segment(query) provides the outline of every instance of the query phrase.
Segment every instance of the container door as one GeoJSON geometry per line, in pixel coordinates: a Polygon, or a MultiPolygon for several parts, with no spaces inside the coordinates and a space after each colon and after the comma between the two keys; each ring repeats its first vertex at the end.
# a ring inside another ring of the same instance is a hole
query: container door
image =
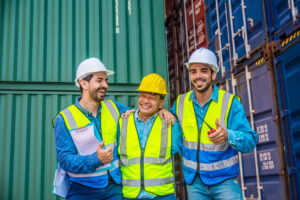
{"type": "Polygon", "coordinates": [[[245,194],[246,198],[258,198],[261,191],[261,199],[267,200],[280,199],[288,199],[285,187],[286,183],[284,174],[285,162],[283,155],[281,134],[276,117],[275,112],[276,103],[273,97],[274,85],[271,84],[271,76],[267,68],[266,62],[258,66],[255,63],[234,77],[237,84],[235,88],[236,94],[240,97],[249,121],[253,120],[254,127],[258,135],[257,154],[258,166],[255,165],[255,157],[254,153],[242,154],[243,168],[243,179],[245,187],[245,194]],[[257,180],[262,187],[260,191],[257,189],[257,180]],[[256,171],[257,166],[259,171],[259,176],[257,176],[256,171]],[[248,90],[250,90],[251,97],[248,96],[248,90]],[[252,104],[252,113],[249,109],[252,104]],[[247,86],[247,80],[249,84],[247,86]]]}
{"type": "Polygon", "coordinates": [[[280,101],[281,117],[283,126],[286,149],[286,154],[287,158],[290,186],[293,195],[293,199],[300,199],[300,154],[300,105],[299,101],[300,97],[299,87],[300,67],[300,58],[299,54],[300,44],[300,30],[291,35],[296,36],[293,40],[289,40],[289,36],[287,41],[285,38],[281,44],[282,48],[277,56],[275,61],[276,67],[279,96],[280,101]]]}

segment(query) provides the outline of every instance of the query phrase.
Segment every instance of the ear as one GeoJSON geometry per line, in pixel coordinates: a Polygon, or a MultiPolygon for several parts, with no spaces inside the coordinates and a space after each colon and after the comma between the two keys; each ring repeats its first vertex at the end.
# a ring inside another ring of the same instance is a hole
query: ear
{"type": "Polygon", "coordinates": [[[85,90],[89,88],[89,82],[85,80],[81,79],[83,80],[80,80],[80,84],[84,91],[85,90]]]}
{"type": "Polygon", "coordinates": [[[159,103],[159,107],[160,109],[163,108],[165,101],[164,99],[161,99],[159,103]]]}
{"type": "Polygon", "coordinates": [[[218,74],[214,71],[213,70],[212,76],[212,80],[215,80],[216,78],[216,74],[218,74]]]}

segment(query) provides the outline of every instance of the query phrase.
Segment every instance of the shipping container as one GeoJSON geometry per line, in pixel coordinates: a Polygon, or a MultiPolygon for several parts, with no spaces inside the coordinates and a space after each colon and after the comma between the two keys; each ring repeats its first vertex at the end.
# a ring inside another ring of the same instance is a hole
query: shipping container
{"type": "Polygon", "coordinates": [[[298,53],[300,32],[299,30],[292,34],[292,36],[297,35],[287,44],[285,39],[279,42],[266,43],[262,49],[252,53],[249,60],[235,69],[230,78],[219,82],[221,87],[235,93],[240,96],[250,123],[258,134],[257,155],[257,166],[255,162],[255,154],[241,154],[242,162],[239,164],[242,170],[240,174],[241,184],[245,198],[272,199],[299,199],[299,187],[296,186],[300,183],[299,173],[300,167],[298,145],[299,147],[299,140],[297,136],[299,121],[297,115],[299,115],[299,104],[296,99],[299,92],[295,89],[299,83],[299,79],[295,77],[299,75],[299,51],[298,53]],[[278,51],[278,47],[282,48],[278,51]],[[286,86],[289,82],[289,87],[286,86]]]}
{"type": "MultiPolygon", "coordinates": [[[[299,76],[299,41],[300,33],[298,8],[299,10],[300,0],[253,0],[205,0],[207,40],[208,48],[217,53],[220,69],[216,82],[219,87],[234,93],[241,97],[249,122],[258,135],[258,143],[254,153],[240,154],[240,182],[245,199],[299,199],[299,192],[300,177],[299,173],[300,167],[299,154],[299,113],[298,92],[296,87],[299,83],[297,76],[299,76]]],[[[201,21],[199,17],[195,20],[195,13],[192,12],[195,7],[194,3],[199,1],[183,2],[182,6],[186,6],[185,39],[185,48],[186,60],[180,61],[181,55],[177,57],[176,63],[184,63],[192,52],[187,50],[197,45],[193,36],[196,31],[196,24],[201,21]],[[189,12],[194,16],[188,16],[189,12]],[[191,29],[189,24],[193,24],[191,29]]],[[[178,82],[177,90],[171,90],[172,100],[186,91],[179,92],[182,85],[178,82]]],[[[174,10],[170,16],[179,16],[180,9],[174,10]]],[[[168,47],[168,52],[176,51],[180,55],[177,44],[177,50],[168,47]]],[[[175,70],[179,65],[169,66],[169,71],[175,70]]],[[[169,74],[169,79],[173,79],[173,74],[169,74]]],[[[177,31],[176,35],[183,34],[177,31]]],[[[172,43],[177,42],[173,38],[172,43]]]]}
{"type": "Polygon", "coordinates": [[[289,178],[289,182],[292,191],[294,191],[292,199],[300,199],[300,152],[300,105],[299,100],[300,96],[299,89],[300,65],[300,57],[299,53],[300,45],[300,29],[297,30],[281,40],[278,44],[278,52],[276,52],[275,61],[275,65],[278,90],[279,95],[280,109],[280,117],[282,121],[283,127],[283,132],[285,144],[285,148],[287,160],[289,178]]]}
{"type": "Polygon", "coordinates": [[[288,35],[296,29],[295,26],[299,26],[299,19],[300,1],[298,0],[266,0],[266,3],[269,17],[268,18],[270,19],[268,23],[269,23],[270,31],[274,37],[275,40],[278,40],[280,36],[284,34],[288,35]]]}
{"type": "Polygon", "coordinates": [[[206,0],[206,7],[207,28],[209,44],[209,48],[214,51],[215,51],[219,59],[219,64],[221,68],[221,73],[217,76],[225,76],[227,72],[228,72],[242,60],[246,58],[250,58],[250,53],[262,45],[269,40],[267,21],[267,17],[265,11],[265,4],[264,0],[206,0]]]}
{"type": "Polygon", "coordinates": [[[99,57],[103,63],[116,72],[112,79],[112,83],[139,83],[142,77],[150,73],[155,72],[167,78],[165,41],[163,0],[154,0],[146,1],[132,0],[124,1],[120,0],[108,1],[54,0],[1,0],[0,51],[0,81],[55,82],[73,82],[78,64],[87,57],[99,57]]]}
{"type": "Polygon", "coordinates": [[[241,99],[245,110],[246,115],[252,127],[258,134],[258,143],[254,153],[242,154],[242,163],[241,161],[242,170],[240,174],[241,183],[243,190],[244,197],[249,198],[255,198],[267,200],[272,199],[290,199],[290,191],[288,185],[288,175],[286,166],[286,162],[284,150],[284,142],[282,134],[282,128],[280,118],[280,113],[277,95],[276,82],[274,70],[273,55],[268,53],[272,51],[272,43],[266,43],[264,47],[252,54],[250,59],[245,63],[239,65],[231,81],[233,90],[241,99]]]}
{"type": "MultiPolygon", "coordinates": [[[[116,0],[112,1],[78,0],[1,0],[0,5],[0,108],[1,112],[0,117],[0,152],[1,156],[0,167],[0,199],[60,199],[51,194],[51,190],[56,164],[56,156],[53,131],[51,123],[52,119],[60,110],[73,103],[80,94],[79,89],[74,86],[74,81],[77,67],[81,60],[92,56],[100,58],[106,66],[117,73],[109,77],[109,89],[106,99],[114,99],[130,107],[136,107],[138,97],[137,88],[143,76],[154,72],[159,74],[167,80],[166,49],[164,22],[164,7],[163,0],[149,0],[145,1],[133,0],[124,1],[116,0]]],[[[165,107],[169,107],[167,98],[165,107]]]]}
{"type": "MultiPolygon", "coordinates": [[[[203,47],[208,47],[206,27],[205,8],[204,0],[190,0],[188,1],[180,1],[175,4],[172,14],[166,20],[165,24],[166,28],[167,45],[168,63],[168,72],[170,87],[170,105],[172,105],[178,95],[190,90],[191,86],[189,82],[189,75],[188,71],[184,65],[184,63],[188,61],[189,56],[198,48],[203,47]]],[[[165,4],[167,4],[168,0],[165,0],[165,4]]]]}
{"type": "MultiPolygon", "coordinates": [[[[0,195],[1,199],[55,199],[56,197],[51,193],[52,189],[52,182],[54,177],[54,173],[56,165],[56,154],[52,124],[52,120],[59,111],[73,103],[80,94],[79,90],[75,92],[58,91],[54,89],[51,91],[10,91],[1,89],[0,94],[0,108],[1,110],[0,119],[1,132],[0,136],[1,168],[0,173],[1,177],[0,184],[0,195]]],[[[125,105],[136,105],[138,96],[136,93],[125,93],[121,94],[112,92],[107,95],[106,99],[114,99],[125,105]]]]}
{"type": "Polygon", "coordinates": [[[192,4],[191,5],[187,7],[186,11],[187,35],[188,41],[187,46],[189,56],[190,55],[197,49],[201,47],[205,47],[206,48],[208,47],[207,40],[206,25],[205,10],[204,0],[194,0],[192,4]]]}

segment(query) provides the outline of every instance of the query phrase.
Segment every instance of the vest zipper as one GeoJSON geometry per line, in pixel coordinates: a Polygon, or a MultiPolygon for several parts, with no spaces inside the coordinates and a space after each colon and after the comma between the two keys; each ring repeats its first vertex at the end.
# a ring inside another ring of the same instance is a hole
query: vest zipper
{"type": "Polygon", "coordinates": [[[144,187],[144,156],[145,148],[141,148],[141,158],[140,162],[141,170],[141,190],[145,190],[144,187]]]}

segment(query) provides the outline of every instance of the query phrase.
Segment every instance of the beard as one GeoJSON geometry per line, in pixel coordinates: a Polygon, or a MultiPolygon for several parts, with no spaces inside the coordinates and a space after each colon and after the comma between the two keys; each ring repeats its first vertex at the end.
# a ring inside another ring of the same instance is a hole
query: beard
{"type": "Polygon", "coordinates": [[[199,79],[194,80],[192,83],[193,86],[197,92],[201,93],[205,93],[212,85],[212,79],[206,81],[206,80],[202,78],[197,78],[199,79]],[[202,88],[198,88],[197,85],[198,84],[194,82],[198,82],[196,81],[201,81],[203,84],[202,88]]]}
{"type": "Polygon", "coordinates": [[[94,89],[90,91],[89,90],[89,94],[92,99],[97,102],[99,102],[103,100],[104,100],[105,95],[107,91],[107,89],[105,88],[96,88],[98,89],[94,89]],[[98,91],[100,91],[100,90],[104,91],[104,92],[103,96],[101,93],[99,96],[98,91]]]}

